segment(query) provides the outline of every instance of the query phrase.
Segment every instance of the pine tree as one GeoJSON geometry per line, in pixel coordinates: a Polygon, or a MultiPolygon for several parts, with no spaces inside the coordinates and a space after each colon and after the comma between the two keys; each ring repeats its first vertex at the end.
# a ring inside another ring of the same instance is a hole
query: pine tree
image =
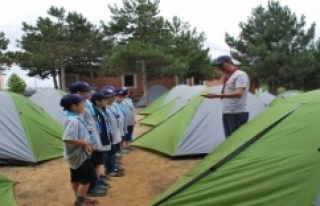
{"type": "Polygon", "coordinates": [[[4,67],[1,66],[4,64],[7,66],[10,66],[12,64],[12,60],[10,54],[10,52],[6,52],[9,43],[9,39],[6,38],[4,33],[1,30],[0,33],[0,70],[4,70],[4,67]]]}
{"type": "Polygon", "coordinates": [[[298,19],[294,13],[286,6],[282,7],[277,1],[270,1],[265,9],[261,5],[252,10],[252,15],[248,18],[247,22],[240,22],[239,26],[241,30],[240,36],[233,37],[227,33],[225,38],[226,42],[232,49],[231,54],[233,58],[245,66],[251,77],[259,78],[260,82],[267,84],[270,92],[275,93],[278,87],[283,86],[289,89],[296,89],[301,86],[301,82],[296,81],[297,76],[302,77],[307,71],[303,70],[305,67],[304,63],[308,61],[307,51],[311,48],[315,32],[315,26],[314,22],[305,32],[304,28],[306,24],[304,15],[298,19]]]}
{"type": "Polygon", "coordinates": [[[59,74],[60,79],[60,88],[65,91],[66,85],[65,73],[82,73],[87,74],[93,77],[93,74],[99,73],[101,63],[102,53],[105,52],[108,45],[104,40],[104,36],[101,31],[92,24],[81,14],[74,12],[66,13],[64,8],[51,7],[48,11],[48,17],[38,17],[35,26],[23,22],[23,28],[24,34],[19,42],[21,47],[24,51],[17,54],[17,61],[20,66],[29,71],[29,76],[38,76],[43,79],[53,75],[55,87],[58,88],[56,76],[59,74]]]}
{"type": "Polygon", "coordinates": [[[210,60],[208,49],[203,49],[203,43],[205,39],[204,34],[198,34],[196,30],[191,30],[189,24],[180,21],[176,16],[175,22],[170,22],[162,17],[159,10],[159,0],[122,0],[123,5],[120,9],[117,5],[108,6],[112,14],[111,21],[104,25],[104,31],[114,42],[113,50],[105,55],[103,61],[103,67],[108,75],[119,75],[127,73],[136,73],[141,74],[143,81],[143,90],[147,97],[147,81],[156,77],[173,76],[178,75],[182,77],[197,75],[202,79],[209,76],[210,60]]]}

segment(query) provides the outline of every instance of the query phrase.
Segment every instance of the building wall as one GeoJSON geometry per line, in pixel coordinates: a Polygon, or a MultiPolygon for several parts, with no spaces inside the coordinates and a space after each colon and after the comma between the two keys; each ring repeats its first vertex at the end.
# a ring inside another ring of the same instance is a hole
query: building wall
{"type": "MultiPolygon", "coordinates": [[[[79,81],[83,81],[86,82],[95,87],[99,90],[104,86],[109,85],[113,86],[117,88],[124,86],[123,77],[124,76],[114,77],[99,77],[91,79],[91,78],[85,75],[80,75],[79,77],[79,81]]],[[[148,81],[148,87],[150,87],[156,84],[159,84],[165,86],[168,90],[176,86],[176,82],[175,78],[157,78],[152,80],[148,81]]],[[[142,76],[140,75],[135,75],[136,85],[133,87],[128,87],[128,88],[133,96],[137,98],[141,97],[143,95],[142,76]]]]}
{"type": "Polygon", "coordinates": [[[0,70],[0,90],[3,90],[4,88],[4,75],[0,70]]]}

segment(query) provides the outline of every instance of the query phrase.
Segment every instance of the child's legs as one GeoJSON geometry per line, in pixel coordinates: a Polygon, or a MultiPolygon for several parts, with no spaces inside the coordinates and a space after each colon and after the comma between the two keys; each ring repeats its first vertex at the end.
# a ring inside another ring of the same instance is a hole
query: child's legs
{"type": "Polygon", "coordinates": [[[89,189],[90,185],[90,183],[86,183],[88,184],[79,184],[78,189],[78,196],[83,197],[85,197],[89,189]]]}
{"type": "Polygon", "coordinates": [[[132,142],[133,128],[135,126],[128,126],[127,129],[127,133],[124,138],[123,145],[124,148],[128,148],[130,145],[131,140],[132,142]]]}
{"type": "Polygon", "coordinates": [[[127,127],[128,132],[127,135],[128,136],[127,139],[129,145],[132,140],[133,140],[132,135],[133,137],[134,126],[132,125],[127,127]]]}
{"type": "Polygon", "coordinates": [[[73,191],[76,196],[78,192],[79,183],[72,183],[71,181],[71,186],[73,191]]]}
{"type": "Polygon", "coordinates": [[[115,146],[113,145],[111,145],[111,150],[106,152],[108,153],[106,154],[104,164],[106,172],[108,172],[109,173],[114,171],[115,169],[115,146]]]}
{"type": "Polygon", "coordinates": [[[85,197],[91,184],[96,184],[96,183],[98,179],[95,169],[89,160],[88,158],[87,160],[83,162],[81,166],[77,169],[70,169],[71,180],[72,188],[76,195],[77,195],[76,200],[76,202],[82,201],[85,197]]]}
{"type": "Polygon", "coordinates": [[[122,142],[119,143],[115,145],[116,151],[116,153],[119,153],[120,151],[122,142]]]}

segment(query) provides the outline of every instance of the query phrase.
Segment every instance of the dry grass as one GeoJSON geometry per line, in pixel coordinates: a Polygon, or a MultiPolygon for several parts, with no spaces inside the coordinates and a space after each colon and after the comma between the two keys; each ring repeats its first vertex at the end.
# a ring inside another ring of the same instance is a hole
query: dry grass
{"type": "MultiPolygon", "coordinates": [[[[108,205],[117,206],[139,206],[144,205],[161,193],[180,176],[195,166],[199,159],[177,160],[172,160],[159,154],[149,152],[144,150],[137,149],[129,153],[123,155],[122,161],[126,170],[124,177],[114,178],[110,180],[111,187],[108,191],[107,196],[99,198],[100,206],[108,205]]],[[[66,163],[62,157],[36,166],[14,167],[1,167],[0,172],[6,176],[17,182],[15,189],[15,195],[19,206],[71,206],[74,199],[72,191],[69,184],[69,170],[66,163]]],[[[149,127],[136,124],[134,136],[136,137],[147,131],[149,127]]],[[[141,119],[142,116],[137,115],[137,119],[141,119]]]]}

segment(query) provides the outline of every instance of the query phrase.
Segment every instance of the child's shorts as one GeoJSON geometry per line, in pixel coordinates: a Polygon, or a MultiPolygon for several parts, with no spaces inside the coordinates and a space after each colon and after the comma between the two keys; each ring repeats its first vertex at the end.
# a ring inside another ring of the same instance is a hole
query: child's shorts
{"type": "Polygon", "coordinates": [[[91,155],[90,161],[92,164],[94,168],[95,168],[100,165],[103,165],[103,163],[105,152],[99,151],[94,151],[91,155]]]}
{"type": "Polygon", "coordinates": [[[98,179],[95,169],[91,163],[89,159],[88,159],[83,162],[83,164],[77,169],[71,169],[70,167],[70,174],[71,182],[74,183],[79,183],[84,185],[89,183],[94,184],[96,183],[98,179]]]}

